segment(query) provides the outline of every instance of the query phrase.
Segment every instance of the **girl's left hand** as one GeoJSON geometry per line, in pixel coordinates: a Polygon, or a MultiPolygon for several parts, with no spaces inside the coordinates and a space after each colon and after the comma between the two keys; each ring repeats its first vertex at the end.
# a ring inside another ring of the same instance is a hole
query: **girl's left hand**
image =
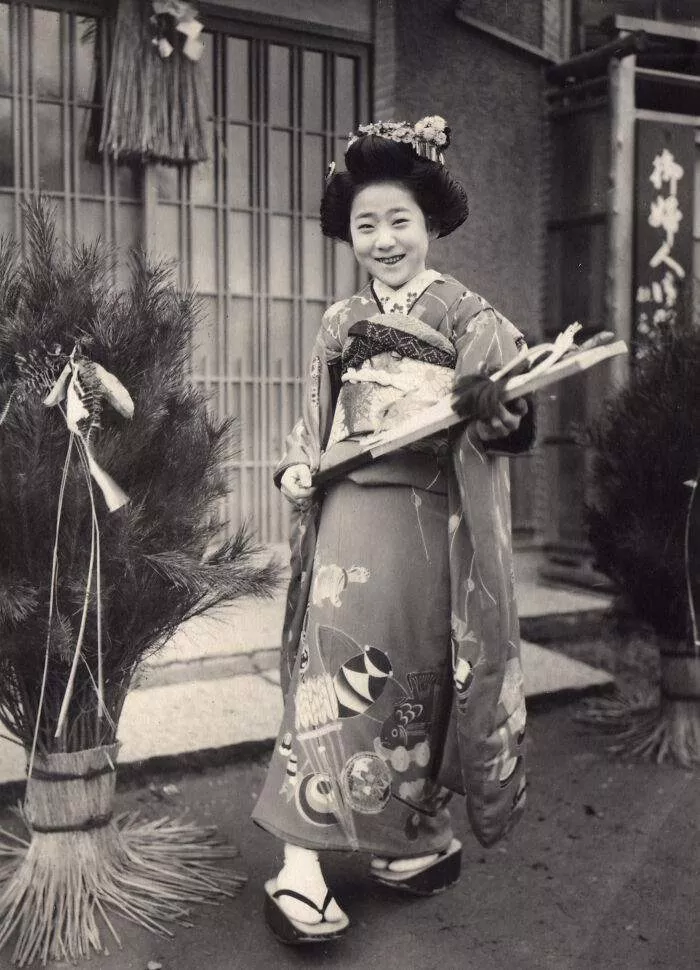
{"type": "Polygon", "coordinates": [[[523,416],[528,412],[528,405],[525,398],[518,398],[508,403],[508,407],[501,403],[498,406],[498,413],[488,421],[476,420],[476,430],[482,440],[487,441],[503,438],[517,430],[523,416]]]}

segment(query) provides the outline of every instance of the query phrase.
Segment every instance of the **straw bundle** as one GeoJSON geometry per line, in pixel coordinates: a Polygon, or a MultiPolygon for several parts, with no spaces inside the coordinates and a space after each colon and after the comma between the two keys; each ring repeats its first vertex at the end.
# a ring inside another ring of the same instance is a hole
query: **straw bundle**
{"type": "Polygon", "coordinates": [[[594,497],[589,510],[590,536],[599,568],[613,580],[618,593],[618,612],[633,619],[639,629],[652,631],[658,646],[660,665],[660,689],[588,703],[580,718],[612,735],[615,750],[660,761],[672,760],[686,767],[700,764],[700,647],[696,611],[699,600],[700,503],[695,502],[700,462],[700,328],[677,321],[645,345],[635,364],[629,386],[609,401],[591,436],[594,452],[592,484],[594,497]]]}
{"type": "Polygon", "coordinates": [[[684,768],[691,768],[700,762],[700,725],[697,714],[698,701],[666,698],[663,694],[650,690],[646,692],[631,694],[620,692],[608,699],[587,702],[576,717],[581,723],[597,729],[611,738],[610,752],[662,763],[673,760],[684,768]]]}
{"type": "Polygon", "coordinates": [[[234,849],[216,845],[213,831],[174,820],[140,821],[135,815],[112,819],[117,745],[68,754],[54,754],[37,760],[35,771],[28,783],[24,817],[32,836],[30,842],[16,838],[1,851],[14,861],[0,870],[0,948],[15,936],[13,959],[21,967],[35,960],[76,959],[101,949],[101,922],[107,926],[117,944],[122,943],[108,915],[109,909],[155,932],[170,935],[166,922],[186,921],[190,904],[232,894],[244,881],[242,876],[221,873],[214,864],[236,854],[234,849]]]}
{"type": "Polygon", "coordinates": [[[66,250],[57,242],[52,218],[42,204],[25,208],[26,254],[14,240],[0,239],[0,721],[27,750],[28,782],[24,815],[31,837],[25,844],[8,835],[0,850],[0,947],[16,936],[15,959],[22,965],[36,959],[75,959],[102,947],[99,926],[110,927],[109,907],[159,933],[167,921],[184,919],[188,904],[237,888],[242,878],[215,872],[216,861],[232,852],[214,847],[210,831],[176,822],[147,823],[112,819],[118,724],[126,694],[140,662],[164,644],[183,621],[242,595],[269,595],[277,580],[276,564],[254,565],[252,539],[245,529],[215,544],[220,526],[213,511],[227,489],[222,465],[231,424],[212,420],[201,397],[184,378],[198,308],[193,295],[175,291],[168,271],[134,254],[130,286],[120,291],[113,284],[111,253],[99,245],[66,250]]]}
{"type": "Polygon", "coordinates": [[[119,0],[100,140],[100,151],[112,157],[118,162],[158,162],[181,165],[196,163],[207,158],[206,137],[200,91],[201,82],[199,65],[176,47],[168,57],[161,56],[153,43],[150,24],[151,4],[142,0],[119,0]]]}

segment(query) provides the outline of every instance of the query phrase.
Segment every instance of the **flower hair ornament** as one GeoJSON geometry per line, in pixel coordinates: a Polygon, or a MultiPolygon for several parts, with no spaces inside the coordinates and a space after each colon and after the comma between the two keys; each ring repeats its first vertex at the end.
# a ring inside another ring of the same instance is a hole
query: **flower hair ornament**
{"type": "Polygon", "coordinates": [[[412,126],[406,122],[381,121],[359,126],[356,133],[350,133],[347,149],[361,137],[367,135],[374,135],[411,146],[417,155],[427,158],[444,166],[444,157],[443,152],[450,144],[450,130],[443,117],[437,115],[423,117],[412,126]]]}

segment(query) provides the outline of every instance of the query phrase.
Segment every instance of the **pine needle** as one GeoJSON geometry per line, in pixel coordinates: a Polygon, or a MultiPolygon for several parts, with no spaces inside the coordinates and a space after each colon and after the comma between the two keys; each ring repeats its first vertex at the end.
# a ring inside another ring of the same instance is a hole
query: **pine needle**
{"type": "Polygon", "coordinates": [[[191,904],[218,900],[239,890],[244,877],[218,867],[235,853],[217,842],[213,831],[177,819],[146,822],[133,816],[106,823],[113,801],[114,771],[93,778],[41,783],[40,770],[57,758],[115,766],[117,726],[128,691],[141,662],[162,646],[183,621],[243,595],[269,596],[281,576],[278,564],[264,561],[246,524],[212,546],[214,510],[228,486],[223,465],[231,422],[211,419],[202,395],[187,383],[186,366],[198,311],[196,297],[175,289],[172,269],[133,253],[129,285],[117,290],[110,270],[113,254],[99,244],[69,247],[59,242],[51,210],[40,199],[24,207],[28,247],[0,238],[0,398],[6,411],[0,430],[0,722],[35,760],[36,769],[28,781],[26,809],[31,835],[29,844],[0,831],[0,948],[11,943],[17,965],[54,960],[75,960],[103,950],[105,932],[117,940],[109,913],[117,913],[154,932],[171,936],[173,923],[188,921],[191,904]],[[131,421],[105,404],[91,430],[90,447],[101,468],[129,495],[130,503],[112,514],[96,492],[94,508],[78,450],[68,451],[69,433],[63,413],[42,403],[77,345],[85,358],[117,377],[133,398],[135,409],[131,421]],[[99,526],[100,596],[89,594],[97,546],[92,537],[99,526]],[[55,827],[76,823],[86,831],[54,831],[55,827]],[[62,704],[66,723],[55,737],[62,704]]]}
{"type": "Polygon", "coordinates": [[[587,512],[591,541],[599,568],[612,579],[627,609],[661,636],[682,641],[689,633],[689,610],[686,584],[683,540],[689,492],[684,482],[695,477],[700,460],[700,328],[678,322],[660,331],[655,341],[647,346],[643,358],[635,363],[629,385],[607,400],[599,419],[587,437],[592,449],[591,498],[587,512]]]}
{"type": "Polygon", "coordinates": [[[96,597],[91,597],[85,620],[81,665],[77,666],[64,741],[69,749],[111,743],[132,676],[140,661],[157,650],[183,621],[241,596],[269,596],[281,577],[278,565],[263,560],[245,523],[212,547],[212,514],[228,486],[223,472],[230,422],[213,422],[202,395],[186,381],[186,364],[199,308],[195,295],[175,289],[172,266],[150,262],[143,252],[132,253],[129,282],[120,290],[111,281],[112,252],[99,244],[64,246],[57,238],[51,209],[39,199],[25,208],[30,248],[25,257],[19,244],[0,239],[0,288],[13,292],[0,333],[0,346],[9,388],[22,385],[0,429],[0,722],[29,749],[36,730],[38,751],[55,751],[52,738],[81,624],[89,566],[93,521],[89,490],[78,458],[71,461],[65,485],[58,544],[56,599],[45,699],[40,697],[51,589],[51,566],[62,465],[69,436],[63,418],[41,402],[78,339],[86,355],[119,378],[136,402],[131,422],[105,405],[91,443],[100,464],[129,495],[129,505],[111,515],[102,504],[96,508],[99,519],[105,720],[100,728],[94,685],[99,679],[96,597]],[[33,382],[24,381],[14,365],[19,355],[32,363],[33,382]]]}

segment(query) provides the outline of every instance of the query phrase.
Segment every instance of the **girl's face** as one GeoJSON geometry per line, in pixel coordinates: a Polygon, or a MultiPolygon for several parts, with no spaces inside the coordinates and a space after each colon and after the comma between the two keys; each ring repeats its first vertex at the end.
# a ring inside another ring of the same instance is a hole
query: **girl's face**
{"type": "Polygon", "coordinates": [[[350,223],[352,247],[359,264],[369,272],[371,276],[394,288],[398,288],[425,269],[430,237],[424,214],[409,190],[397,182],[377,182],[364,187],[356,195],[351,206],[350,223]]]}

